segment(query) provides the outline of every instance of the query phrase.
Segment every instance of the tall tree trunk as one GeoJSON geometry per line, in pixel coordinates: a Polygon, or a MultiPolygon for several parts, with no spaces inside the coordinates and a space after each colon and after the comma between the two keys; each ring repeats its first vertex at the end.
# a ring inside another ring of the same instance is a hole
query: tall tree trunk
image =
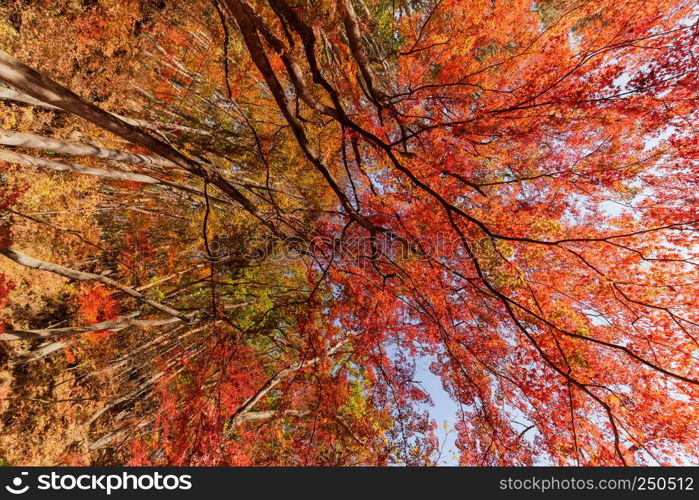
{"type": "Polygon", "coordinates": [[[0,334],[0,341],[25,340],[40,340],[67,337],[84,333],[104,330],[119,331],[132,326],[143,327],[153,327],[166,325],[180,321],[180,318],[173,318],[149,320],[138,320],[128,316],[121,316],[116,319],[84,326],[57,328],[26,330],[13,330],[0,334]]]}
{"type": "Polygon", "coordinates": [[[0,130],[0,144],[28,149],[49,150],[64,154],[99,158],[114,161],[125,162],[146,167],[151,166],[178,167],[170,161],[161,158],[139,154],[108,148],[65,141],[39,135],[5,130],[0,130]]]}
{"type": "Polygon", "coordinates": [[[3,51],[0,51],[0,80],[5,82],[34,98],[60,108],[85,119],[135,144],[139,145],[168,160],[185,170],[201,177],[217,187],[233,200],[239,203],[252,214],[256,213],[256,207],[227,180],[214,169],[189,159],[169,145],[101,109],[83,99],[73,92],[44,76],[3,51]]]}
{"type": "MultiPolygon", "coordinates": [[[[169,181],[160,179],[146,175],[113,169],[93,167],[77,164],[69,164],[43,158],[39,158],[24,154],[0,150],[0,160],[17,164],[48,169],[60,172],[69,172],[100,177],[104,178],[122,180],[156,185],[160,185],[204,197],[205,193],[200,189],[169,181]]],[[[221,203],[230,204],[231,202],[213,196],[209,196],[210,199],[221,203]]]]}
{"type": "Polygon", "coordinates": [[[116,288],[144,303],[169,315],[189,323],[190,317],[168,306],[149,299],[139,292],[127,286],[123,285],[108,277],[93,273],[77,271],[52,263],[42,261],[9,247],[0,250],[0,254],[4,255],[11,260],[23,266],[50,272],[78,281],[97,281],[107,286],[116,288]]]}
{"type": "MultiPolygon", "coordinates": [[[[139,127],[159,132],[163,129],[210,135],[210,131],[202,130],[173,123],[148,121],[128,117],[114,113],[110,114],[135,127],[139,127]]],[[[55,111],[64,111],[62,108],[49,104],[17,91],[13,89],[0,87],[0,100],[7,100],[17,102],[55,111]]]]}

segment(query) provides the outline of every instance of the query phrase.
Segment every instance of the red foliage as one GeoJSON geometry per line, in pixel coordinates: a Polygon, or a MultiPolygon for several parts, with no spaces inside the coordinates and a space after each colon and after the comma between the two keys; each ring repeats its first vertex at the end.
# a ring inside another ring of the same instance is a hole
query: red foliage
{"type": "Polygon", "coordinates": [[[119,310],[118,304],[112,297],[110,292],[101,284],[97,284],[83,283],[77,297],[78,305],[78,317],[87,324],[91,324],[113,319],[118,316],[119,310]]]}
{"type": "MultiPolygon", "coordinates": [[[[110,292],[101,284],[82,283],[77,299],[78,307],[77,314],[78,318],[83,322],[87,324],[93,324],[113,319],[117,317],[119,313],[119,305],[113,298],[110,292]]],[[[89,333],[83,336],[92,343],[97,343],[109,334],[108,329],[89,333]]]]}

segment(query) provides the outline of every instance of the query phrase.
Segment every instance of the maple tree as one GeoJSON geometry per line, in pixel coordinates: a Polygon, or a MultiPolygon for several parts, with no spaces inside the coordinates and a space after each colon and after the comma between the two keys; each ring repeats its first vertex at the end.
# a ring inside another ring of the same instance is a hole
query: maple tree
{"type": "Polygon", "coordinates": [[[26,393],[26,367],[40,366],[83,403],[68,418],[88,434],[59,443],[62,462],[222,465],[426,465],[438,462],[440,446],[416,365],[426,359],[457,406],[456,445],[462,465],[604,465],[697,462],[697,222],[698,14],[693,1],[599,1],[329,0],[295,3],[282,0],[44,2],[54,9],[13,5],[0,8],[0,102],[5,116],[0,133],[0,159],[3,169],[0,301],[5,309],[0,339],[11,345],[9,427],[28,406],[11,398],[26,393]],[[64,380],[66,365],[78,375],[64,380]]]}

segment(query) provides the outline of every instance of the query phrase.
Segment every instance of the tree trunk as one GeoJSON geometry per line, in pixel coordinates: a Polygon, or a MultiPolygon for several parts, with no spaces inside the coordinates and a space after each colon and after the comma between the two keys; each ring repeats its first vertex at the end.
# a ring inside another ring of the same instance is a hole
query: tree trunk
{"type": "Polygon", "coordinates": [[[174,168],[178,167],[170,161],[155,157],[112,149],[60,140],[38,135],[6,130],[0,130],[0,144],[2,145],[32,149],[50,150],[59,153],[80,156],[99,158],[114,161],[124,162],[146,167],[151,166],[161,166],[174,168]]]}
{"type": "Polygon", "coordinates": [[[180,318],[173,318],[150,320],[138,320],[128,316],[121,316],[116,319],[84,326],[27,330],[13,330],[0,334],[0,341],[25,340],[40,340],[67,337],[84,333],[104,330],[119,331],[132,326],[143,327],[153,327],[165,325],[180,321],[180,318]]]}
{"type": "Polygon", "coordinates": [[[142,294],[131,288],[121,284],[110,278],[97,274],[73,270],[56,264],[42,261],[9,247],[0,250],[0,254],[4,255],[11,260],[26,267],[47,271],[78,281],[97,281],[107,286],[117,288],[128,295],[169,315],[189,323],[190,318],[186,315],[170,307],[151,300],[147,298],[142,294]]]}
{"type": "Polygon", "coordinates": [[[214,170],[191,160],[167,144],[111,114],[86,101],[68,89],[45,77],[36,71],[3,51],[0,51],[0,79],[30,96],[81,117],[135,144],[142,146],[189,172],[204,178],[242,206],[251,213],[256,213],[256,207],[227,180],[214,170]]]}

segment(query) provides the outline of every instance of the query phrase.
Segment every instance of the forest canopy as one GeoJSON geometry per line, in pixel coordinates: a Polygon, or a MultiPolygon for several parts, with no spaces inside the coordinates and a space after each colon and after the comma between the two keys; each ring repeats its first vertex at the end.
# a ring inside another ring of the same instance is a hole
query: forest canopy
{"type": "Polygon", "coordinates": [[[696,464],[699,459],[699,294],[698,243],[699,9],[693,0],[7,0],[0,10],[0,461],[20,465],[435,465],[446,459],[430,389],[421,379],[428,370],[454,402],[455,461],[462,465],[615,465],[696,464]]]}

